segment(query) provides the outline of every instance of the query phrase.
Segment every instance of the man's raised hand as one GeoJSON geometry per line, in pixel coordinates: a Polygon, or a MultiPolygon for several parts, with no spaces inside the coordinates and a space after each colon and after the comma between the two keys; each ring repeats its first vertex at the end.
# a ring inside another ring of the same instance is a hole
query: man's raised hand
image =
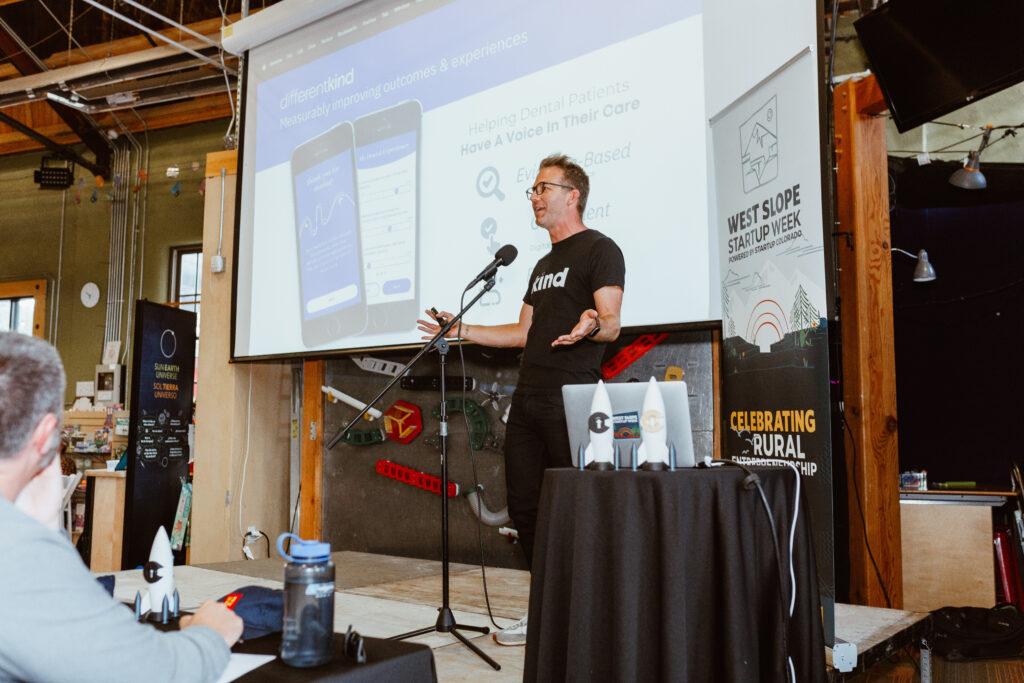
{"type": "Polygon", "coordinates": [[[585,338],[595,330],[600,327],[600,321],[598,312],[593,309],[587,309],[581,314],[580,319],[569,334],[559,336],[551,344],[552,347],[573,345],[585,338]]]}

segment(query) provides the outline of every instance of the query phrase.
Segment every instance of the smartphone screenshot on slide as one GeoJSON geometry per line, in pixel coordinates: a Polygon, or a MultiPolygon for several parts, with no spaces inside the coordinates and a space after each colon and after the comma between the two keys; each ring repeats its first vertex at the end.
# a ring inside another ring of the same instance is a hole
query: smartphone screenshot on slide
{"type": "Polygon", "coordinates": [[[355,123],[356,164],[364,281],[367,307],[367,334],[399,331],[413,329],[418,312],[419,174],[419,157],[421,106],[418,101],[408,101],[360,118],[355,123]]]}
{"type": "Polygon", "coordinates": [[[363,285],[352,127],[346,122],[299,146],[293,153],[292,165],[300,295],[302,334],[304,345],[310,347],[362,332],[366,325],[366,303],[363,285]]]}

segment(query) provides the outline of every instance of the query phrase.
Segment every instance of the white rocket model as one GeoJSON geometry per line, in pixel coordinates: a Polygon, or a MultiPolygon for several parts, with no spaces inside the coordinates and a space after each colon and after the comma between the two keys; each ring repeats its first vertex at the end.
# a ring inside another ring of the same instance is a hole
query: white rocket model
{"type": "MultiPolygon", "coordinates": [[[[152,618],[158,616],[161,623],[167,623],[170,617],[178,616],[180,599],[174,583],[173,566],[174,560],[168,536],[162,525],[155,535],[148,560],[143,569],[143,577],[149,585],[148,608],[152,618]]],[[[136,616],[140,617],[145,612],[143,599],[136,594],[136,616]]]]}
{"type": "Polygon", "coordinates": [[[661,470],[668,468],[669,452],[667,444],[667,433],[664,401],[659,387],[655,378],[651,376],[644,398],[641,415],[641,433],[642,441],[638,451],[638,463],[644,470],[661,470]]]}
{"type": "Polygon", "coordinates": [[[590,443],[582,454],[586,467],[590,469],[607,470],[614,469],[614,433],[611,402],[606,388],[603,381],[599,380],[593,395],[588,423],[590,443]]]}

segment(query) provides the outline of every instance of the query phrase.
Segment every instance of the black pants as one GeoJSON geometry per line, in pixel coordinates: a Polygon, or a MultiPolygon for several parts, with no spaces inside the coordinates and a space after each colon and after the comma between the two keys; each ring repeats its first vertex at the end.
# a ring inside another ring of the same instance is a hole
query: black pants
{"type": "Polygon", "coordinates": [[[545,469],[555,467],[572,467],[571,449],[566,428],[564,407],[561,391],[541,394],[515,394],[507,423],[504,447],[508,510],[517,530],[528,566],[531,565],[540,495],[545,469]]]}

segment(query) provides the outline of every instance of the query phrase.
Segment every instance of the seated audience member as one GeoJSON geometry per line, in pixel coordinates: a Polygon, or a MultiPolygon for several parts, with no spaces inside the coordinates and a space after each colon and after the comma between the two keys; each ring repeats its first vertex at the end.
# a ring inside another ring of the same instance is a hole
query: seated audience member
{"type": "Polygon", "coordinates": [[[241,619],[222,604],[210,602],[181,620],[182,631],[164,633],[136,621],[131,610],[111,598],[86,568],[64,534],[58,531],[62,500],[61,467],[57,457],[65,382],[62,364],[54,348],[42,340],[14,333],[0,333],[0,681],[92,681],[108,683],[119,681],[215,681],[227,666],[231,649],[244,629],[241,619]]]}

